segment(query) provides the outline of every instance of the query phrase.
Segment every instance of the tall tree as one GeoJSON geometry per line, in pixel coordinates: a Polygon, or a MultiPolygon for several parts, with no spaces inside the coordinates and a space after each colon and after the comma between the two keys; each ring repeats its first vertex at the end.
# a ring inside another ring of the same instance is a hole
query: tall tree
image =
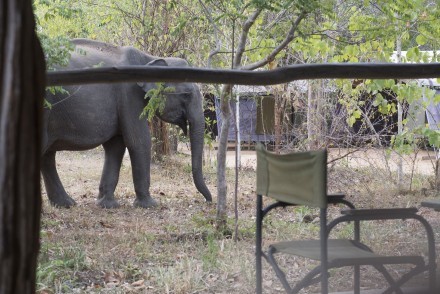
{"type": "MultiPolygon", "coordinates": [[[[281,0],[267,1],[255,0],[245,1],[238,0],[234,1],[208,1],[209,9],[205,7],[205,11],[215,33],[216,41],[216,50],[212,51],[210,57],[227,53],[228,56],[233,55],[231,68],[241,70],[254,70],[265,66],[284,55],[285,51],[298,34],[301,24],[307,15],[315,12],[326,6],[318,1],[299,1],[281,0]],[[238,32],[236,41],[234,34],[231,39],[227,34],[221,34],[217,28],[222,26],[226,27],[233,23],[233,30],[238,32]],[[219,44],[227,44],[226,48],[219,48],[219,44]],[[279,34],[280,30],[285,34],[279,34]],[[221,37],[225,42],[220,41],[221,37]]],[[[219,144],[217,158],[217,218],[219,229],[225,226],[227,214],[227,185],[225,173],[227,142],[228,133],[230,125],[231,109],[230,105],[231,95],[233,85],[224,85],[221,90],[220,99],[221,116],[223,121],[219,137],[219,144]]],[[[227,64],[224,60],[222,64],[227,64]]]]}
{"type": "Polygon", "coordinates": [[[43,53],[35,33],[35,25],[31,0],[0,0],[0,7],[0,293],[4,294],[15,293],[35,293],[36,277],[36,266],[39,247],[39,237],[41,206],[40,177],[40,155],[42,104],[44,89],[45,66],[43,53]]]}

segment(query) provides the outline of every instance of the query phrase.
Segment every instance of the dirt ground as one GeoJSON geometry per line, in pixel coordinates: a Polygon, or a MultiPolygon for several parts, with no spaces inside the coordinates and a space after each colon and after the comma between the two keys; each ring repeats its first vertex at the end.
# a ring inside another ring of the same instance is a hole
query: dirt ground
{"type": "MultiPolygon", "coordinates": [[[[79,204],[71,209],[51,208],[43,192],[42,243],[38,273],[39,283],[39,293],[255,293],[254,263],[255,181],[255,160],[253,151],[244,151],[241,155],[242,168],[239,175],[238,208],[238,242],[233,241],[234,215],[233,199],[234,177],[233,169],[228,170],[228,209],[230,233],[222,236],[216,234],[215,222],[216,204],[207,204],[192,183],[189,151],[183,145],[178,154],[152,166],[151,174],[152,178],[151,193],[160,204],[157,208],[149,209],[133,208],[134,194],[129,157],[125,155],[116,196],[122,207],[111,210],[98,208],[95,203],[103,162],[103,149],[80,152],[61,152],[57,154],[57,166],[65,188],[79,204]]],[[[329,178],[329,190],[347,192],[347,198],[362,207],[373,207],[420,206],[420,200],[439,196],[430,186],[432,166],[427,158],[428,154],[420,153],[416,156],[417,167],[411,177],[411,168],[405,167],[405,184],[411,178],[411,189],[404,193],[398,192],[385,176],[393,176],[393,168],[385,169],[380,152],[370,150],[365,153],[356,152],[331,166],[329,178]]],[[[419,250],[426,253],[426,248],[420,236],[421,229],[413,222],[409,221],[402,225],[393,222],[386,226],[382,224],[376,227],[368,226],[364,234],[373,245],[382,250],[396,252],[419,250]],[[402,231],[404,239],[390,236],[402,231]]],[[[282,210],[267,220],[266,243],[291,237],[294,229],[296,236],[308,236],[317,232],[316,213],[308,209],[294,211],[282,210]]],[[[286,258],[280,263],[288,269],[288,279],[296,280],[312,265],[305,261],[293,258],[286,258]]],[[[216,194],[215,151],[205,153],[205,178],[214,198],[216,194]]],[[[349,268],[332,272],[331,291],[349,290],[351,286],[351,274],[349,268]]],[[[366,268],[362,270],[362,288],[381,288],[385,283],[373,270],[366,268]]],[[[283,293],[282,287],[266,264],[264,270],[264,283],[265,293],[283,293]]],[[[440,252],[440,214],[421,207],[419,212],[432,223],[436,234],[438,251],[440,252]]],[[[330,150],[330,160],[345,154],[347,150],[330,150]]],[[[228,152],[228,166],[233,166],[235,156],[233,152],[228,152]]],[[[342,228],[336,233],[342,235],[350,232],[350,228],[342,228]]],[[[317,289],[313,287],[303,293],[315,293],[317,289]]],[[[339,214],[338,209],[330,210],[331,215],[339,214]]],[[[426,283],[425,277],[421,277],[417,282],[426,283]]],[[[402,269],[395,269],[393,273],[399,273],[402,269]]],[[[393,163],[392,156],[387,159],[393,163]]]]}
{"type": "MultiPolygon", "coordinates": [[[[355,150],[351,150],[343,148],[329,148],[328,153],[329,161],[336,159],[343,158],[345,163],[354,168],[359,167],[372,167],[370,166],[385,168],[385,157],[388,162],[392,171],[396,172],[400,157],[394,153],[389,154],[379,149],[355,150]]],[[[402,161],[403,173],[409,173],[413,172],[417,174],[433,175],[435,167],[435,163],[436,151],[429,151],[423,150],[415,154],[403,156],[402,161]]],[[[256,169],[256,164],[255,151],[241,150],[239,153],[241,167],[256,169]]],[[[230,169],[235,167],[236,158],[235,151],[228,151],[228,154],[226,164],[230,169]]],[[[182,147],[181,151],[189,154],[188,147],[182,147]]]]}

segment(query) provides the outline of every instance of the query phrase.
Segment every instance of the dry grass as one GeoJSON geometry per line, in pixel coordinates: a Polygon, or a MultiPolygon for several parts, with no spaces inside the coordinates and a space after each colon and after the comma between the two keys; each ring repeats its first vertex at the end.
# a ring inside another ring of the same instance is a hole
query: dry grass
{"type": "MultiPolygon", "coordinates": [[[[122,205],[119,209],[111,210],[100,209],[95,204],[103,160],[102,150],[98,149],[86,152],[65,152],[58,155],[58,168],[66,190],[79,204],[71,209],[57,209],[49,206],[45,194],[42,223],[42,247],[38,272],[40,293],[254,293],[254,190],[255,184],[254,171],[250,169],[241,171],[240,176],[239,207],[239,240],[236,244],[230,236],[218,236],[214,227],[215,205],[206,204],[192,183],[189,156],[181,154],[167,160],[162,165],[153,165],[151,194],[161,203],[156,209],[136,209],[132,207],[134,196],[129,159],[125,157],[116,196],[122,205]]],[[[331,191],[346,191],[349,198],[362,207],[388,207],[417,205],[425,196],[418,192],[400,195],[381,177],[367,169],[354,169],[342,166],[332,169],[329,183],[331,191]]],[[[420,242],[420,228],[413,222],[407,221],[402,224],[393,222],[376,225],[368,224],[364,229],[365,235],[376,249],[387,251],[402,252],[427,249],[420,242]],[[400,239],[392,237],[394,232],[402,232],[405,237],[400,239]]],[[[293,215],[291,210],[279,210],[268,218],[265,224],[266,244],[273,240],[286,239],[295,234],[303,236],[318,233],[317,221],[303,222],[304,215],[313,220],[316,211],[300,208],[293,215]]],[[[288,268],[288,277],[297,280],[312,265],[300,259],[285,258],[280,262],[288,268]]],[[[345,290],[351,287],[349,270],[332,270],[331,286],[333,290],[345,290]]],[[[282,288],[269,266],[264,267],[264,286],[267,293],[282,293],[282,288]]],[[[383,280],[369,268],[362,268],[363,287],[380,287],[384,285],[383,280]]],[[[440,240],[440,215],[422,208],[421,213],[431,221],[440,240]]],[[[205,174],[209,188],[215,195],[215,171],[207,170],[205,174]]],[[[336,235],[345,236],[351,234],[351,226],[337,229],[336,235]]],[[[419,179],[418,191],[428,186],[426,176],[419,179]]],[[[230,191],[233,187],[233,172],[229,171],[230,191]]],[[[230,207],[232,228],[233,224],[232,206],[230,207]]],[[[338,210],[334,209],[329,213],[337,214],[338,210]]]]}

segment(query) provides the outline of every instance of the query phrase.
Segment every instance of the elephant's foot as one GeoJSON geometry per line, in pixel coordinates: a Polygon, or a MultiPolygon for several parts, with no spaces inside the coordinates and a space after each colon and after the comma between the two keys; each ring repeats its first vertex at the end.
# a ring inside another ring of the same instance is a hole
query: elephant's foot
{"type": "Polygon", "coordinates": [[[120,204],[113,198],[109,198],[101,196],[98,196],[97,202],[96,202],[99,207],[104,208],[111,209],[120,207],[120,204]]]}
{"type": "Polygon", "coordinates": [[[146,197],[140,200],[139,197],[138,199],[137,197],[133,204],[135,206],[133,207],[150,208],[158,206],[158,204],[156,200],[155,200],[151,197],[146,197]]]}
{"type": "Polygon", "coordinates": [[[69,208],[76,205],[76,202],[71,197],[66,194],[65,196],[61,197],[50,197],[50,199],[49,199],[52,206],[60,208],[69,208]]]}

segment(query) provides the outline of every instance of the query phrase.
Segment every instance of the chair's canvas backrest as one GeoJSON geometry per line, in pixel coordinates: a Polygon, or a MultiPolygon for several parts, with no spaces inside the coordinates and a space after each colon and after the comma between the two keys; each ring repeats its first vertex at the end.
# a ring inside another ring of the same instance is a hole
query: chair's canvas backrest
{"type": "Polygon", "coordinates": [[[323,208],[327,208],[327,154],[326,150],[304,152],[300,152],[285,154],[277,154],[266,151],[262,144],[256,145],[257,159],[257,194],[267,196],[286,203],[302,205],[323,208]]]}

